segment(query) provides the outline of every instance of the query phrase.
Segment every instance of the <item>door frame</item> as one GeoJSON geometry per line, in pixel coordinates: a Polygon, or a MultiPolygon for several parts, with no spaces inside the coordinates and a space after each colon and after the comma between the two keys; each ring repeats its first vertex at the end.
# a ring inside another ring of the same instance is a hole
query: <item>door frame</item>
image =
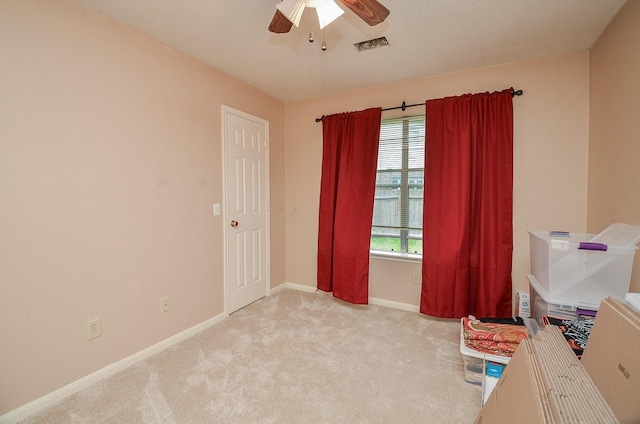
{"type": "Polygon", "coordinates": [[[226,316],[230,316],[229,309],[229,292],[228,269],[229,253],[227,248],[229,237],[229,220],[227,182],[227,173],[229,169],[227,162],[226,115],[232,114],[251,121],[264,125],[265,131],[265,150],[266,205],[265,209],[266,217],[265,239],[266,244],[266,248],[265,290],[266,296],[270,296],[270,270],[271,266],[270,259],[270,185],[269,154],[269,121],[263,119],[247,113],[222,104],[221,110],[222,120],[221,130],[222,134],[222,177],[223,205],[222,209],[223,229],[223,274],[224,296],[224,312],[226,316]]]}

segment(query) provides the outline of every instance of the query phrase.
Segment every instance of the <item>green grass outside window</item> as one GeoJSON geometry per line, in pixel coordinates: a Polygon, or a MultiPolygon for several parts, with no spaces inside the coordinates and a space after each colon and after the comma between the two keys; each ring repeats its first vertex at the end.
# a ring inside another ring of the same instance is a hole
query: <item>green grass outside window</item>
{"type": "MultiPolygon", "coordinates": [[[[391,237],[372,237],[371,240],[370,249],[373,250],[401,252],[401,242],[399,238],[391,237]]],[[[409,253],[422,254],[422,240],[409,239],[409,253]]]]}

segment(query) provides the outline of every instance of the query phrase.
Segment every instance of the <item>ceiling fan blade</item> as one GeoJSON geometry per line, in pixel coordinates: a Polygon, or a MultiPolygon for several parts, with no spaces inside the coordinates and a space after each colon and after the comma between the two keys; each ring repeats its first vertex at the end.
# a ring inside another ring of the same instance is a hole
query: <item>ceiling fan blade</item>
{"type": "Polygon", "coordinates": [[[275,33],[286,33],[290,31],[293,25],[291,21],[283,14],[277,9],[268,28],[269,31],[275,33]]]}
{"type": "Polygon", "coordinates": [[[390,12],[387,8],[376,0],[340,0],[343,4],[356,14],[369,25],[372,26],[376,25],[384,21],[390,12]]]}

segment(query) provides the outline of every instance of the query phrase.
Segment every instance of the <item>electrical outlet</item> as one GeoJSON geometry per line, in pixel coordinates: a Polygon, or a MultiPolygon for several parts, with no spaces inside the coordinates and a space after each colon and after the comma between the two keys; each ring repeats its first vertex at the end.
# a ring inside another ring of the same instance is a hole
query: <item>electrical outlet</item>
{"type": "Polygon", "coordinates": [[[94,319],[87,321],[87,334],[88,340],[90,340],[98,337],[101,336],[101,320],[99,317],[94,319]]]}
{"type": "Polygon", "coordinates": [[[420,272],[412,272],[411,275],[411,280],[412,284],[420,284],[422,276],[420,272]]]}
{"type": "Polygon", "coordinates": [[[167,296],[160,299],[160,303],[161,303],[160,308],[161,314],[170,310],[170,300],[169,296],[167,296]]]}

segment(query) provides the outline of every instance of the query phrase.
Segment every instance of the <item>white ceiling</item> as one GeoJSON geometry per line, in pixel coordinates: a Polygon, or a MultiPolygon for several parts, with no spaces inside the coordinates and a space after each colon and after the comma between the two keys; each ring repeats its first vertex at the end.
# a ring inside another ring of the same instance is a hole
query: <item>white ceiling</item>
{"type": "Polygon", "coordinates": [[[389,17],[381,24],[371,28],[337,0],[346,13],[324,29],[328,50],[321,52],[322,32],[318,28],[315,10],[306,8],[299,28],[293,27],[288,34],[273,34],[267,30],[279,0],[75,0],[80,3],[197,58],[206,63],[258,88],[283,101],[293,101],[319,97],[347,90],[465,69],[589,49],[626,0],[380,0],[390,11],[389,17]],[[352,44],[385,35],[391,45],[370,51],[358,52],[352,44]],[[317,41],[309,44],[308,37],[311,30],[317,41]]]}

